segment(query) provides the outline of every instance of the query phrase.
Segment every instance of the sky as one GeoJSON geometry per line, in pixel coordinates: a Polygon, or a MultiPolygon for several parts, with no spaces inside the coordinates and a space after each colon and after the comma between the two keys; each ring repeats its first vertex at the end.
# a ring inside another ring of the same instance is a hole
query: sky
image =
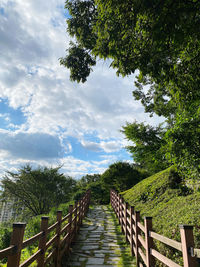
{"type": "Polygon", "coordinates": [[[51,167],[62,166],[61,171],[67,175],[77,178],[87,174],[100,173],[104,172],[109,165],[117,161],[134,161],[124,147],[129,144],[120,130],[125,123],[134,121],[145,122],[154,125],[162,120],[156,117],[150,118],[144,112],[142,105],[132,97],[135,75],[124,78],[116,76],[115,70],[109,68],[109,61],[98,61],[86,83],[80,84],[69,81],[69,70],[59,64],[59,58],[64,57],[69,44],[70,38],[66,31],[66,22],[67,12],[64,8],[64,0],[50,0],[46,1],[36,0],[0,0],[0,7],[0,133],[0,178],[8,171],[16,171],[22,166],[29,163],[33,166],[46,166],[51,167]]]}

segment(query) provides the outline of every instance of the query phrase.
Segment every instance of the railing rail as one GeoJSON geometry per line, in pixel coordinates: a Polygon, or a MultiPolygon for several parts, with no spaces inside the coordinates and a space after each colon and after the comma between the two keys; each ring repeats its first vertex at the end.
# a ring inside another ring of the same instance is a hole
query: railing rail
{"type": "Polygon", "coordinates": [[[117,217],[123,233],[125,234],[126,240],[130,245],[131,252],[136,258],[137,267],[148,266],[146,267],[151,267],[155,266],[155,258],[161,262],[165,265],[171,267],[182,267],[176,263],[172,260],[163,255],[158,251],[155,250],[154,245],[154,240],[161,242],[177,250],[182,252],[183,262],[184,263],[183,267],[195,267],[199,266],[197,262],[197,258],[200,258],[200,249],[194,248],[193,226],[184,225],[180,225],[181,243],[156,233],[152,229],[152,217],[145,217],[143,224],[140,218],[140,211],[134,211],[134,207],[128,205],[124,200],[121,195],[114,190],[110,190],[110,199],[111,205],[117,217]]]}
{"type": "Polygon", "coordinates": [[[57,210],[57,221],[52,225],[48,227],[48,220],[49,218],[45,216],[41,218],[41,227],[40,232],[35,235],[27,240],[23,241],[24,236],[24,232],[26,224],[22,223],[13,223],[13,230],[10,245],[11,246],[0,251],[0,259],[7,258],[7,267],[22,267],[29,266],[32,262],[37,261],[37,267],[43,267],[48,263],[52,261],[54,267],[59,267],[61,263],[61,259],[64,253],[69,251],[70,246],[75,237],[86,214],[89,208],[90,198],[90,190],[88,190],[81,200],[75,203],[74,208],[72,204],[69,207],[69,213],[62,218],[62,212],[57,210]],[[32,255],[27,260],[20,264],[21,252],[26,247],[38,241],[38,250],[32,255]],[[53,236],[50,237],[50,233],[54,231],[53,236]]]}

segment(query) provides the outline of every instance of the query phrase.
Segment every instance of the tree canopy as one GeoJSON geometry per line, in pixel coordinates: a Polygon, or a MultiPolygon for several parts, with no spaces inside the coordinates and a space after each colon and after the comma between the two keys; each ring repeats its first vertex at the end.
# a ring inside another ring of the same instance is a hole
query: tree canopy
{"type": "Polygon", "coordinates": [[[199,147],[200,134],[199,123],[200,89],[199,91],[200,77],[200,0],[168,0],[164,1],[130,0],[125,1],[113,0],[67,0],[65,6],[71,16],[67,19],[68,31],[75,41],[67,51],[67,56],[61,59],[60,63],[70,69],[72,81],[85,82],[97,60],[101,58],[111,60],[110,66],[116,69],[117,75],[127,76],[139,69],[139,74],[136,79],[133,94],[136,100],[140,100],[146,110],[151,115],[165,116],[167,128],[163,137],[165,156],[172,163],[177,165],[186,174],[192,172],[193,177],[200,177],[200,157],[195,147],[199,147]]]}
{"type": "Polygon", "coordinates": [[[8,172],[5,176],[1,181],[1,185],[3,189],[2,196],[5,200],[9,197],[15,200],[17,205],[25,208],[33,215],[37,215],[41,214],[48,213],[52,207],[57,207],[60,203],[64,203],[70,200],[75,188],[76,181],[69,177],[65,177],[64,174],[60,173],[59,172],[60,167],[54,168],[40,167],[33,169],[30,165],[26,165],[18,170],[18,172],[8,172]]]}
{"type": "MultiPolygon", "coordinates": [[[[169,75],[174,73],[174,66],[177,66],[177,61],[182,58],[188,59],[189,52],[193,50],[192,57],[194,59],[195,53],[198,54],[199,49],[199,15],[200,5],[199,1],[187,1],[171,0],[163,1],[147,1],[129,0],[124,2],[120,1],[106,0],[67,0],[65,8],[69,10],[70,16],[67,20],[69,34],[76,38],[76,46],[88,53],[94,60],[96,57],[105,58],[110,58],[112,61],[111,66],[117,69],[118,74],[128,75],[139,69],[145,75],[149,74],[152,78],[160,80],[162,75],[166,75],[165,79],[169,79],[169,75]]],[[[66,58],[72,56],[70,49],[66,58]]],[[[76,57],[78,60],[78,53],[76,57]]]]}
{"type": "Polygon", "coordinates": [[[146,169],[153,174],[154,173],[162,170],[168,167],[168,163],[163,150],[163,146],[166,145],[166,141],[164,139],[165,130],[161,126],[155,127],[150,126],[143,123],[133,122],[135,123],[128,123],[124,126],[122,131],[125,135],[127,139],[134,142],[134,145],[126,147],[131,154],[134,159],[134,161],[140,165],[141,167],[146,169]]]}
{"type": "Polygon", "coordinates": [[[145,176],[145,172],[141,172],[136,166],[127,162],[119,161],[110,165],[106,171],[101,175],[101,180],[102,188],[104,189],[105,193],[104,197],[108,202],[109,200],[110,189],[114,189],[118,191],[119,192],[124,191],[130,188],[144,178],[148,176],[147,173],[145,176]]]}

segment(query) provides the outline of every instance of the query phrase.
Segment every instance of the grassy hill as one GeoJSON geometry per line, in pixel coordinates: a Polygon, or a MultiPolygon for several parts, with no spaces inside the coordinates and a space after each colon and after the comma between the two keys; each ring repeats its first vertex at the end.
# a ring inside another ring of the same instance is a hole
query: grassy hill
{"type": "MultiPolygon", "coordinates": [[[[135,206],[135,210],[139,210],[141,212],[141,216],[153,216],[153,227],[156,232],[180,242],[180,234],[179,225],[182,224],[194,225],[195,243],[195,247],[200,249],[200,230],[199,232],[200,224],[200,192],[195,192],[182,185],[180,177],[176,173],[172,167],[145,179],[127,191],[121,193],[124,198],[130,205],[135,206]]],[[[178,260],[178,254],[175,254],[175,251],[166,250],[164,246],[157,242],[157,245],[163,254],[170,256],[175,259],[179,263],[182,261],[178,260]]]]}

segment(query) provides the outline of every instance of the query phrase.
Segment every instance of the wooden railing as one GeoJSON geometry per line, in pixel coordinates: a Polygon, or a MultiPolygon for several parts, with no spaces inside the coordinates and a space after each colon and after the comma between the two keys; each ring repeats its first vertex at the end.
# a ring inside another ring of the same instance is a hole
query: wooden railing
{"type": "Polygon", "coordinates": [[[51,266],[60,266],[62,255],[63,257],[64,252],[69,252],[70,245],[74,239],[83,219],[88,211],[90,199],[90,191],[88,190],[81,200],[78,201],[74,206],[72,205],[69,206],[69,213],[62,218],[62,211],[57,211],[57,221],[52,225],[48,227],[48,217],[41,217],[41,230],[39,233],[27,240],[23,241],[24,236],[24,232],[26,224],[22,223],[13,223],[13,230],[10,245],[10,247],[0,251],[0,259],[7,258],[7,267],[24,267],[28,266],[35,261],[37,261],[37,266],[42,267],[51,262],[51,266]],[[32,256],[22,263],[20,264],[21,253],[23,249],[31,245],[36,242],[38,242],[38,249],[32,256]]]}
{"type": "Polygon", "coordinates": [[[141,267],[145,266],[150,267],[155,267],[155,259],[156,259],[164,264],[164,266],[175,267],[182,267],[170,259],[163,255],[155,249],[154,244],[154,240],[159,241],[181,252],[182,252],[184,267],[195,267],[199,266],[196,260],[200,258],[200,249],[195,249],[194,247],[193,226],[184,225],[180,225],[181,243],[173,240],[154,232],[152,228],[152,217],[144,217],[144,224],[141,220],[139,211],[134,211],[134,207],[128,205],[128,203],[123,200],[122,196],[112,189],[110,192],[110,199],[111,205],[115,212],[121,226],[122,232],[125,234],[126,240],[130,245],[131,253],[136,256],[137,267],[141,267]]]}

